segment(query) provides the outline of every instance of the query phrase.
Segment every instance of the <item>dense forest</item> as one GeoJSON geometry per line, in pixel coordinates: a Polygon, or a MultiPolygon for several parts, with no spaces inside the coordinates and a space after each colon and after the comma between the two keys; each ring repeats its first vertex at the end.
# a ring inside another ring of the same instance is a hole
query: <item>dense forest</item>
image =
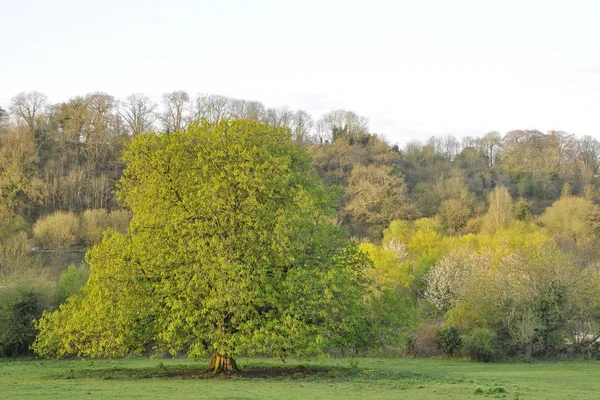
{"type": "Polygon", "coordinates": [[[126,232],[132,213],[116,195],[125,165],[122,155],[133,138],[147,132],[176,133],[201,119],[214,124],[229,120],[253,121],[287,131],[296,145],[310,154],[313,174],[317,175],[326,189],[337,197],[334,223],[355,240],[372,261],[364,270],[374,293],[387,293],[400,321],[398,342],[383,345],[388,352],[401,347],[415,355],[465,355],[486,361],[505,356],[552,356],[557,355],[600,356],[600,249],[597,244],[600,233],[599,181],[600,141],[560,131],[514,130],[506,133],[490,132],[481,137],[433,137],[401,147],[388,143],[382,136],[369,130],[368,119],[346,110],[333,110],[315,121],[307,111],[265,107],[262,103],[211,95],[192,96],[182,90],[165,94],[160,105],[141,93],[120,100],[104,93],[91,93],[53,105],[39,92],[19,93],[0,115],[0,353],[6,356],[27,354],[37,332],[30,320],[61,305],[85,283],[89,273],[83,254],[102,240],[105,229],[126,232]]]}

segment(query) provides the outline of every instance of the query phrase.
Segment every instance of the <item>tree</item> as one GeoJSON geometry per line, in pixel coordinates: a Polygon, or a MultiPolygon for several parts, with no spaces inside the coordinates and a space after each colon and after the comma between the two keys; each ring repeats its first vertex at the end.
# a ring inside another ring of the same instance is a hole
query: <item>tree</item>
{"type": "Polygon", "coordinates": [[[36,176],[36,165],[38,158],[36,154],[35,143],[32,132],[25,131],[21,128],[8,130],[0,135],[0,222],[16,214],[26,214],[43,196],[42,182],[36,176]]]}
{"type": "Polygon", "coordinates": [[[366,283],[362,272],[368,267],[368,260],[355,244],[346,241],[343,232],[330,222],[334,214],[334,196],[323,188],[317,177],[310,173],[310,160],[306,152],[292,142],[288,131],[252,122],[225,120],[218,124],[204,122],[172,134],[144,134],[134,137],[125,154],[127,165],[119,190],[122,203],[133,211],[133,218],[126,235],[108,231],[102,242],[86,255],[92,273],[81,294],[73,296],[55,312],[46,314],[37,324],[40,332],[34,348],[41,355],[121,356],[148,351],[186,351],[191,358],[212,354],[211,369],[216,372],[236,369],[234,357],[243,354],[268,353],[281,356],[319,353],[329,346],[343,347],[374,346],[363,338],[367,328],[360,303],[366,283]]]}
{"type": "Polygon", "coordinates": [[[547,208],[540,218],[540,222],[546,227],[553,236],[571,241],[578,246],[583,246],[593,244],[594,248],[600,229],[600,208],[592,202],[583,198],[571,196],[564,196],[547,208]]]}
{"type": "Polygon", "coordinates": [[[133,136],[145,132],[151,132],[153,123],[156,119],[156,112],[157,104],[152,101],[149,97],[140,93],[129,95],[126,99],[119,104],[119,113],[129,126],[130,132],[133,136]]]}
{"type": "Polygon", "coordinates": [[[352,234],[363,237],[367,236],[377,240],[381,235],[382,230],[394,219],[402,219],[412,216],[413,210],[408,201],[405,184],[401,176],[394,174],[390,167],[373,165],[367,166],[358,165],[353,168],[348,181],[348,186],[344,194],[345,203],[342,211],[345,222],[352,234]]]}
{"type": "Polygon", "coordinates": [[[163,113],[159,116],[163,123],[163,129],[168,133],[176,132],[185,128],[188,124],[191,111],[191,102],[189,94],[184,91],[175,91],[170,93],[165,93],[163,96],[163,113]]]}
{"type": "Polygon", "coordinates": [[[0,108],[0,128],[2,128],[6,122],[8,120],[9,116],[8,112],[1,107],[0,108]]]}
{"type": "Polygon", "coordinates": [[[13,97],[10,109],[16,117],[25,121],[32,133],[35,129],[39,118],[47,102],[47,97],[41,93],[36,91],[31,92],[22,92],[13,97]]]}
{"type": "Polygon", "coordinates": [[[302,110],[298,110],[294,114],[292,118],[291,125],[292,134],[295,141],[301,144],[305,144],[309,142],[313,139],[312,134],[314,123],[311,116],[306,111],[302,110]]]}
{"type": "Polygon", "coordinates": [[[339,109],[323,115],[317,124],[317,131],[318,139],[321,143],[328,142],[333,142],[342,137],[348,140],[352,144],[357,141],[366,136],[368,132],[368,119],[364,117],[359,116],[353,112],[339,109]]]}
{"type": "Polygon", "coordinates": [[[483,219],[482,232],[487,233],[493,233],[508,227],[513,217],[513,205],[511,196],[507,189],[502,186],[498,186],[489,194],[489,208],[483,219]]]}
{"type": "Polygon", "coordinates": [[[488,133],[483,137],[477,140],[477,146],[486,158],[488,166],[491,166],[495,163],[498,151],[502,140],[498,132],[493,131],[488,133]]]}
{"type": "Polygon", "coordinates": [[[451,232],[456,233],[466,225],[472,213],[474,201],[474,196],[469,191],[462,177],[458,176],[451,176],[453,177],[438,181],[434,187],[434,193],[431,194],[441,200],[438,213],[441,223],[451,232]]]}
{"type": "Polygon", "coordinates": [[[33,234],[41,246],[52,248],[58,248],[66,246],[71,246],[77,243],[79,236],[79,219],[73,212],[64,212],[60,211],[50,215],[38,219],[33,227],[33,234]]]}
{"type": "Polygon", "coordinates": [[[232,109],[233,99],[224,96],[216,95],[199,95],[196,100],[195,108],[195,113],[196,119],[205,119],[210,122],[217,123],[226,118],[230,118],[232,109]]]}
{"type": "Polygon", "coordinates": [[[592,181],[595,175],[597,175],[600,165],[600,142],[590,136],[583,136],[576,144],[575,156],[581,166],[580,166],[582,178],[584,182],[588,183],[592,181]]]}

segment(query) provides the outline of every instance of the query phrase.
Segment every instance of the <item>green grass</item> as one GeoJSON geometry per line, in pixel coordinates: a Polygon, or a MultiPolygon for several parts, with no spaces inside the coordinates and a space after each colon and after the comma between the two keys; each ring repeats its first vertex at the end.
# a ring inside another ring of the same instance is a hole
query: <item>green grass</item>
{"type": "Polygon", "coordinates": [[[264,359],[238,359],[242,369],[280,367],[290,368],[291,373],[284,377],[259,378],[255,377],[233,377],[199,378],[207,364],[184,359],[60,360],[0,360],[0,399],[45,399],[227,399],[231,400],[252,399],[433,399],[480,399],[493,398],[516,399],[589,399],[600,396],[600,362],[576,361],[483,364],[464,360],[412,359],[345,358],[307,361],[288,361],[285,365],[280,361],[264,359]]]}

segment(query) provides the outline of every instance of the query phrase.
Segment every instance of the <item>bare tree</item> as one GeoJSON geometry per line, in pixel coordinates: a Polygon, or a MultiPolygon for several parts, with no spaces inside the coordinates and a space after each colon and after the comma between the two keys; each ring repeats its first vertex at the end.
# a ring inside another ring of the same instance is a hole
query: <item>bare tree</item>
{"type": "Polygon", "coordinates": [[[217,95],[212,95],[200,94],[196,100],[196,104],[195,115],[196,119],[205,119],[210,122],[217,123],[224,119],[233,117],[232,112],[232,105],[234,101],[233,99],[223,96],[217,95]]]}
{"type": "Polygon", "coordinates": [[[484,137],[476,139],[478,149],[483,153],[487,160],[488,166],[492,166],[495,162],[502,142],[502,139],[499,133],[494,131],[487,133],[484,137]]]}
{"type": "Polygon", "coordinates": [[[184,129],[188,123],[191,110],[191,103],[189,94],[184,91],[174,91],[174,92],[163,94],[163,104],[164,110],[160,117],[162,121],[164,130],[169,133],[184,129]]]}
{"type": "Polygon", "coordinates": [[[263,122],[267,124],[276,128],[283,127],[290,128],[291,122],[293,118],[293,112],[287,107],[283,107],[281,108],[271,108],[267,109],[263,119],[263,122]]]}
{"type": "Polygon", "coordinates": [[[17,118],[24,120],[32,132],[35,130],[37,123],[43,109],[47,103],[47,97],[43,94],[36,91],[30,92],[22,92],[13,97],[10,109],[17,118]]]}
{"type": "Polygon", "coordinates": [[[265,107],[261,102],[254,101],[240,100],[234,99],[231,103],[231,117],[235,119],[244,119],[254,121],[259,121],[263,120],[266,112],[265,107]]]}
{"type": "Polygon", "coordinates": [[[291,122],[291,128],[293,137],[295,141],[302,144],[308,143],[312,140],[313,132],[314,122],[311,116],[306,111],[302,110],[298,110],[293,114],[291,122]]]}
{"type": "Polygon", "coordinates": [[[600,168],[600,142],[591,136],[584,136],[577,142],[576,149],[576,158],[580,165],[581,172],[583,177],[586,182],[591,182],[592,178],[597,175],[600,168]]]}
{"type": "Polygon", "coordinates": [[[323,115],[317,124],[317,133],[318,139],[321,143],[335,141],[334,132],[343,132],[350,138],[354,138],[368,134],[368,118],[362,117],[353,112],[339,109],[323,115]]]}
{"type": "Polygon", "coordinates": [[[153,130],[153,124],[157,117],[156,112],[157,104],[144,94],[139,93],[129,95],[124,101],[119,103],[118,111],[129,127],[130,133],[133,135],[153,130]]]}
{"type": "Polygon", "coordinates": [[[1,107],[0,108],[0,129],[4,126],[5,126],[8,121],[9,117],[9,113],[1,107]]]}
{"type": "Polygon", "coordinates": [[[95,171],[109,151],[111,138],[120,134],[119,118],[115,113],[115,101],[114,97],[105,93],[97,92],[85,95],[86,115],[88,119],[84,125],[80,139],[82,142],[82,150],[86,156],[87,164],[91,171],[95,171]]]}

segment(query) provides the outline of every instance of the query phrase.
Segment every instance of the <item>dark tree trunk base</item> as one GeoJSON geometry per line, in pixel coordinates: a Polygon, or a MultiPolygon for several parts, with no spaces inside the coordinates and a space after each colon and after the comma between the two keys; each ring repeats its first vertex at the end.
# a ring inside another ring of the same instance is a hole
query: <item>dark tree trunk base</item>
{"type": "Polygon", "coordinates": [[[224,373],[239,372],[239,368],[238,368],[235,360],[231,357],[227,355],[220,354],[216,354],[212,356],[208,371],[215,374],[224,373]]]}

